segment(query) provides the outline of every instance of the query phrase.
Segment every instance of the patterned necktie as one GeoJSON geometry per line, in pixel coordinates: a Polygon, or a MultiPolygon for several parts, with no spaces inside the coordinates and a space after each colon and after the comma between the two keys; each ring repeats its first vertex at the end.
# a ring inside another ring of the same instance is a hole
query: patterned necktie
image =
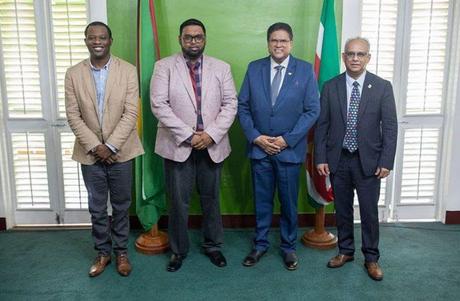
{"type": "Polygon", "coordinates": [[[271,98],[272,106],[274,106],[275,105],[281,83],[281,81],[282,69],[285,67],[280,65],[279,65],[273,68],[277,69],[271,85],[271,98]]]}
{"type": "Polygon", "coordinates": [[[359,84],[356,80],[353,84],[348,111],[346,132],[345,135],[343,146],[351,152],[355,152],[358,148],[357,129],[358,115],[359,105],[360,99],[359,84]]]}

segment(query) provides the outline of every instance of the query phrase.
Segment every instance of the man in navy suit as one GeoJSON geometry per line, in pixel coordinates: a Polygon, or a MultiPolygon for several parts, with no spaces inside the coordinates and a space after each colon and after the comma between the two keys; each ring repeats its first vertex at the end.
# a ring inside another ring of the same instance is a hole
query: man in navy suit
{"type": "Polygon", "coordinates": [[[296,255],[297,225],[297,210],[299,174],[302,163],[305,158],[307,142],[306,137],[308,130],[312,127],[319,115],[319,95],[315,77],[311,65],[290,55],[293,44],[293,35],[291,27],[285,23],[275,23],[268,28],[267,37],[269,56],[250,63],[239,95],[238,113],[241,126],[248,141],[248,156],[251,160],[254,199],[255,205],[256,225],[253,249],[243,261],[243,266],[254,266],[269,248],[268,234],[272,219],[274,194],[277,189],[281,207],[280,231],[281,235],[281,246],[285,267],[289,270],[296,270],[298,260],[296,255]]]}
{"type": "Polygon", "coordinates": [[[365,266],[370,277],[375,280],[383,280],[383,273],[378,261],[380,256],[378,247],[379,237],[378,203],[381,179],[387,177],[393,167],[397,140],[397,120],[394,96],[391,83],[367,71],[366,66],[370,59],[370,46],[368,40],[359,37],[347,40],[342,58],[347,71],[325,83],[321,96],[321,112],[315,131],[315,163],[319,174],[325,176],[329,175],[334,193],[338,239],[339,254],[331,259],[327,266],[331,268],[337,268],[354,259],[353,199],[355,188],[358,195],[362,234],[362,249],[365,259],[365,266]]]}

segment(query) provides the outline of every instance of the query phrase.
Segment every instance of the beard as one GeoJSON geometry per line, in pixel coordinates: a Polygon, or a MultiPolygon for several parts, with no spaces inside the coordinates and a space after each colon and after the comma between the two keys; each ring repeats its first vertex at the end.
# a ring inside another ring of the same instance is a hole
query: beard
{"type": "Polygon", "coordinates": [[[205,47],[205,46],[197,50],[193,50],[185,48],[182,45],[182,51],[184,55],[188,58],[193,60],[198,58],[203,54],[205,47]]]}

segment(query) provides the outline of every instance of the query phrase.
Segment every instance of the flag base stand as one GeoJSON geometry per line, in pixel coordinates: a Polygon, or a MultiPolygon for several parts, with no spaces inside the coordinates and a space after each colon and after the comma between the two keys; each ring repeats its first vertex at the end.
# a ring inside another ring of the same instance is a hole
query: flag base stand
{"type": "Polygon", "coordinates": [[[169,248],[169,241],[168,237],[166,233],[158,230],[157,224],[155,224],[150,231],[148,231],[142,234],[136,239],[135,246],[136,251],[147,255],[151,255],[158,254],[166,252],[169,248]]]}
{"type": "Polygon", "coordinates": [[[305,233],[302,237],[301,241],[305,246],[317,249],[331,249],[336,247],[337,243],[337,237],[331,233],[326,231],[324,225],[325,215],[324,210],[324,206],[323,206],[316,210],[315,217],[315,228],[305,233]]]}

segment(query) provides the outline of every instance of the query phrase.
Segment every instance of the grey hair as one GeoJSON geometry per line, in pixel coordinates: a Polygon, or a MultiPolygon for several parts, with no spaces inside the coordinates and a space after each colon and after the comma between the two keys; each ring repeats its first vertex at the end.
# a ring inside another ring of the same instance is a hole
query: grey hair
{"type": "Polygon", "coordinates": [[[344,51],[346,51],[350,43],[356,41],[360,41],[366,44],[367,48],[367,52],[370,52],[370,43],[368,39],[363,37],[358,36],[351,38],[347,39],[347,40],[344,47],[344,51]]]}

